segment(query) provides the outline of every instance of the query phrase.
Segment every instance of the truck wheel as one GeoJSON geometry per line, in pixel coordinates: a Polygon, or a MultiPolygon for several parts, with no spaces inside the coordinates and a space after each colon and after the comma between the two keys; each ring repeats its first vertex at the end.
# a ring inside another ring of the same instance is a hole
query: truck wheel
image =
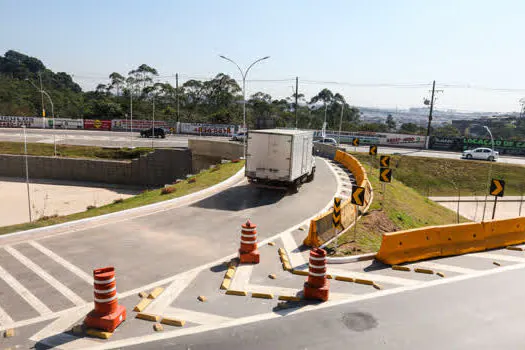
{"type": "Polygon", "coordinates": [[[306,181],[308,182],[312,182],[314,180],[315,176],[315,171],[316,167],[312,168],[312,172],[307,176],[306,181]]]}

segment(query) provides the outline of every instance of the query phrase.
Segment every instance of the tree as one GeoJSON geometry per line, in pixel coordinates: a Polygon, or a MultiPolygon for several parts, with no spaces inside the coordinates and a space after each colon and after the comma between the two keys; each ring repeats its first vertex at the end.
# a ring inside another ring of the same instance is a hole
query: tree
{"type": "Polygon", "coordinates": [[[387,124],[388,131],[395,131],[397,123],[396,122],[391,114],[388,114],[386,121],[386,126],[387,124]]]}
{"type": "Polygon", "coordinates": [[[426,129],[421,127],[414,123],[403,123],[401,126],[399,131],[402,133],[411,134],[417,134],[421,135],[422,134],[426,134],[426,129]]]}
{"type": "Polygon", "coordinates": [[[110,89],[116,89],[116,96],[119,96],[119,93],[122,87],[125,83],[125,78],[120,74],[116,72],[114,72],[110,74],[109,77],[111,81],[110,85],[110,89]]]}
{"type": "Polygon", "coordinates": [[[459,130],[451,124],[447,124],[442,126],[441,126],[434,129],[432,133],[435,136],[440,136],[447,137],[445,136],[452,137],[457,137],[461,136],[459,130]]]}
{"type": "Polygon", "coordinates": [[[153,82],[153,77],[159,75],[156,69],[149,66],[145,64],[141,64],[138,68],[129,72],[127,76],[133,77],[136,84],[142,85],[141,92],[142,93],[144,88],[153,82]]]}

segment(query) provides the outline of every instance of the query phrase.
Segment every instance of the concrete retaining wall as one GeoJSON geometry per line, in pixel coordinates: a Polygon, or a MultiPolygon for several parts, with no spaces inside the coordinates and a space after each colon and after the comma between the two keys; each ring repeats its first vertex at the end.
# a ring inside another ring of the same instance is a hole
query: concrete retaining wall
{"type": "Polygon", "coordinates": [[[211,165],[220,163],[222,159],[229,160],[240,159],[243,155],[243,144],[234,142],[199,139],[188,139],[188,146],[192,155],[192,165],[193,173],[197,173],[202,170],[207,168],[211,165]]]}
{"type": "MultiPolygon", "coordinates": [[[[191,152],[186,149],[158,149],[153,152],[136,159],[125,161],[90,159],[61,158],[34,156],[28,156],[29,176],[32,178],[83,181],[140,186],[157,186],[171,183],[178,178],[183,178],[192,171],[192,165],[191,152]]],[[[16,155],[0,155],[0,176],[15,177],[25,177],[25,165],[24,156],[16,155]]]]}

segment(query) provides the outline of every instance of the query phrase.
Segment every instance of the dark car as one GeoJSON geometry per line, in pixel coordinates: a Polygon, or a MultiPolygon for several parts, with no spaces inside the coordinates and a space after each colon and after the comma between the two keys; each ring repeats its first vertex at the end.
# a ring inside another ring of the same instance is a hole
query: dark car
{"type": "Polygon", "coordinates": [[[158,137],[164,138],[166,137],[165,132],[163,128],[148,128],[150,129],[141,130],[140,132],[140,136],[143,137],[152,138],[150,137],[160,138],[158,137]]]}

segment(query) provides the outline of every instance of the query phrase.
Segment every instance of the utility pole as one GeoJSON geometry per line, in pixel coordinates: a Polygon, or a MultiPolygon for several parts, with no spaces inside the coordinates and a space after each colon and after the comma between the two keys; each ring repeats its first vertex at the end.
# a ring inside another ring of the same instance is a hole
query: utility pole
{"type": "Polygon", "coordinates": [[[176,80],[176,90],[177,108],[177,122],[181,121],[180,120],[179,107],[179,89],[178,78],[178,74],[177,72],[175,76],[176,80]]]}
{"type": "MultiPolygon", "coordinates": [[[[44,100],[43,86],[42,81],[41,74],[40,72],[38,73],[39,77],[40,85],[41,99],[42,113],[42,117],[46,117],[45,113],[44,100]]],[[[44,126],[45,128],[45,123],[44,126]]]]}
{"type": "Polygon", "coordinates": [[[435,90],[435,79],[433,82],[431,99],[430,104],[429,118],[428,123],[426,140],[425,144],[425,148],[428,149],[429,147],[429,141],[431,124],[433,111],[434,102],[435,90]]]}
{"type": "Polygon", "coordinates": [[[298,126],[298,77],[296,77],[295,97],[295,127],[297,130],[298,126]]]}

